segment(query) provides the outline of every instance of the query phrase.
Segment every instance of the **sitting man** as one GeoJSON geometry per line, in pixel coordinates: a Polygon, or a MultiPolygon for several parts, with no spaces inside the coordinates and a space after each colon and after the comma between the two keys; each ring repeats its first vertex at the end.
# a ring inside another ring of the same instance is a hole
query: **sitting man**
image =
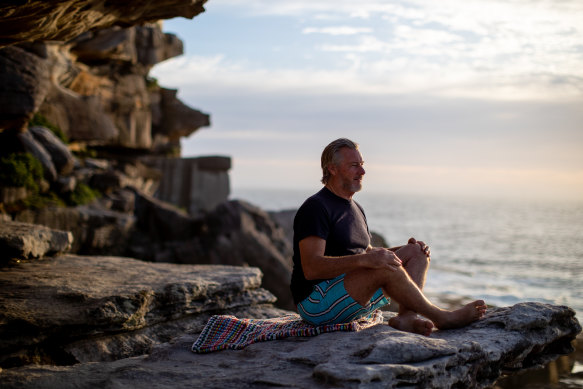
{"type": "Polygon", "coordinates": [[[294,220],[294,266],[291,283],[291,289],[298,312],[304,320],[315,325],[348,322],[367,315],[389,303],[388,299],[392,298],[400,304],[398,314],[389,321],[389,325],[397,329],[429,336],[434,328],[441,329],[462,327],[482,317],[487,309],[483,300],[478,300],[452,311],[440,308],[430,302],[422,292],[430,260],[430,251],[426,244],[411,237],[406,245],[393,248],[372,247],[365,213],[361,206],[351,198],[362,188],[362,180],[365,173],[362,157],[355,142],[342,138],[332,142],[324,149],[321,159],[324,186],[319,192],[307,199],[299,209],[294,220]]]}

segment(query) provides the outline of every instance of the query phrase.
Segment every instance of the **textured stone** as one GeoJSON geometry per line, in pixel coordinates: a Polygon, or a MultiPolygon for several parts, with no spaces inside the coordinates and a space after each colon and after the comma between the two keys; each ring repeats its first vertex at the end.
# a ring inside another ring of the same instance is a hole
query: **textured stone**
{"type": "Polygon", "coordinates": [[[73,243],[73,236],[70,232],[55,230],[42,226],[32,224],[9,221],[2,221],[0,224],[0,263],[13,259],[26,259],[37,258],[51,254],[68,251],[73,243]]]}
{"type": "Polygon", "coordinates": [[[53,163],[59,175],[67,175],[71,173],[75,165],[75,159],[73,155],[66,145],[55,135],[47,128],[40,126],[34,126],[29,128],[29,132],[32,134],[36,141],[38,141],[50,155],[53,163]]]}
{"type": "Polygon", "coordinates": [[[156,347],[149,356],[120,360],[113,362],[84,364],[68,367],[34,366],[6,370],[1,374],[5,388],[68,388],[92,386],[98,383],[107,383],[107,387],[130,387],[144,385],[161,388],[186,387],[223,388],[227,387],[376,388],[414,387],[421,388],[484,388],[491,387],[503,372],[532,368],[573,350],[569,343],[581,329],[570,308],[536,303],[524,303],[511,307],[494,309],[482,320],[462,329],[433,332],[430,338],[398,331],[386,325],[380,325],[358,332],[340,332],[323,334],[310,338],[291,338],[254,344],[240,351],[221,351],[208,354],[194,354],[189,350],[197,335],[187,335],[156,347]]]}
{"type": "Polygon", "coordinates": [[[154,240],[171,241],[188,240],[200,231],[200,223],[195,219],[182,210],[171,204],[166,203],[142,192],[136,191],[135,206],[135,214],[139,228],[154,240]]]}
{"type": "Polygon", "coordinates": [[[49,153],[43,146],[43,145],[36,140],[29,131],[17,133],[17,137],[21,143],[24,150],[34,156],[41,164],[43,168],[44,173],[44,177],[50,182],[54,182],[57,178],[57,172],[55,166],[49,153]]]}
{"type": "Polygon", "coordinates": [[[271,291],[278,299],[277,306],[287,309],[295,309],[289,288],[292,266],[291,257],[284,256],[291,251],[283,231],[269,216],[266,212],[244,201],[229,201],[220,205],[203,219],[203,227],[200,233],[193,237],[176,249],[174,257],[176,262],[185,263],[203,263],[237,265],[248,265],[258,267],[264,272],[263,284],[265,288],[271,291]]]}
{"type": "MultiPolygon", "coordinates": [[[[1,109],[0,120],[0,129],[4,128],[16,130],[21,130],[39,107],[47,94],[49,89],[49,69],[48,60],[32,52],[20,47],[7,47],[0,50],[0,105],[1,109]]],[[[4,30],[0,21],[0,31],[4,30]]],[[[0,5],[0,16],[3,10],[0,5]]]]}
{"type": "Polygon", "coordinates": [[[58,40],[65,41],[72,39],[87,31],[107,28],[115,25],[126,27],[180,16],[187,18],[192,18],[204,11],[203,5],[207,0],[169,0],[130,2],[122,1],[82,0],[64,0],[48,2],[44,0],[29,0],[24,2],[19,1],[0,4],[0,47],[26,41],[58,40]]]}
{"type": "Polygon", "coordinates": [[[32,223],[60,230],[71,231],[74,237],[74,241],[71,249],[73,253],[98,255],[102,254],[113,255],[123,255],[126,251],[126,247],[135,227],[136,222],[134,217],[125,213],[117,212],[95,206],[86,205],[74,207],[46,207],[38,210],[28,209],[16,215],[14,220],[27,223],[32,223]]]}
{"type": "Polygon", "coordinates": [[[173,204],[187,210],[189,214],[196,216],[211,211],[223,202],[227,201],[230,191],[228,171],[231,167],[231,157],[209,156],[207,157],[185,158],[148,158],[146,163],[161,172],[161,179],[155,196],[159,199],[173,204]]]}
{"type": "Polygon", "coordinates": [[[82,141],[94,145],[100,145],[113,143],[119,136],[119,129],[116,128],[111,116],[107,115],[104,105],[99,96],[91,95],[81,95],[58,85],[52,85],[49,92],[38,111],[52,123],[60,128],[68,137],[72,141],[82,141]]]}
{"type": "Polygon", "coordinates": [[[147,25],[145,26],[139,26],[135,27],[135,44],[137,52],[138,62],[147,65],[154,65],[170,58],[178,56],[183,54],[183,43],[176,35],[168,33],[162,33],[161,26],[153,25],[147,25]]]}
{"type": "Polygon", "coordinates": [[[0,204],[10,204],[24,199],[28,197],[28,192],[26,187],[10,187],[0,186],[0,204]]]}
{"type": "Polygon", "coordinates": [[[3,270],[0,274],[0,352],[4,366],[17,364],[20,359],[26,361],[27,357],[39,353],[53,357],[53,363],[64,363],[54,356],[58,356],[66,362],[70,362],[72,357],[63,358],[64,348],[79,350],[91,344],[112,344],[104,341],[104,337],[116,336],[123,333],[128,338],[133,337],[133,344],[150,347],[135,340],[148,334],[132,332],[163,324],[170,327],[180,320],[200,314],[256,304],[272,303],[275,299],[269,292],[259,288],[261,281],[261,271],[255,268],[240,268],[225,266],[195,266],[168,264],[155,264],[122,257],[87,257],[67,255],[39,261],[24,263],[3,270]]]}
{"type": "Polygon", "coordinates": [[[210,116],[197,110],[191,108],[182,103],[176,96],[178,90],[170,89],[160,88],[159,92],[160,96],[160,104],[161,116],[159,121],[153,121],[152,126],[153,135],[161,135],[168,138],[171,142],[178,140],[182,137],[187,137],[200,128],[210,125],[210,116]]]}

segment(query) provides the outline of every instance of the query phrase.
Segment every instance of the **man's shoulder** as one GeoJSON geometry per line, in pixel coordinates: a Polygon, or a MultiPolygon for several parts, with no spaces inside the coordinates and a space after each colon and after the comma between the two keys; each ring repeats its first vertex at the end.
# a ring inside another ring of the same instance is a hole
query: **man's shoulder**
{"type": "Polygon", "coordinates": [[[324,210],[326,207],[326,197],[322,189],[320,191],[307,198],[304,202],[299,208],[298,212],[302,212],[320,210],[324,210]]]}

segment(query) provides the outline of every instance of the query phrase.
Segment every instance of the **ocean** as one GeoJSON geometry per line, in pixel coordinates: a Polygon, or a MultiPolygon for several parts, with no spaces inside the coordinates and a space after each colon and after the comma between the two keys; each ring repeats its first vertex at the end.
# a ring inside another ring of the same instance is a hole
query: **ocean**
{"type": "MultiPolygon", "coordinates": [[[[368,193],[364,190],[353,197],[365,210],[370,230],[382,235],[392,247],[403,244],[412,236],[431,246],[431,264],[425,289],[428,295],[438,295],[453,299],[483,299],[492,306],[508,306],[520,302],[535,301],[569,306],[578,312],[577,316],[581,322],[583,306],[583,202],[566,202],[547,200],[529,200],[461,197],[453,196],[388,194],[368,193]]],[[[312,191],[293,190],[239,189],[232,192],[231,198],[245,200],[268,211],[297,209],[306,198],[319,188],[312,191]]]]}

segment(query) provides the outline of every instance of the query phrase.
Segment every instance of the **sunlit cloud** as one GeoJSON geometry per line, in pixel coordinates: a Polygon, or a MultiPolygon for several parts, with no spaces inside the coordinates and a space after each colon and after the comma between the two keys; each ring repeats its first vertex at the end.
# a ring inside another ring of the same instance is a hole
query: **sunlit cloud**
{"type": "MultiPolygon", "coordinates": [[[[461,62],[449,64],[445,67],[429,60],[417,61],[401,57],[376,61],[366,61],[354,50],[344,54],[347,68],[338,70],[322,69],[270,69],[257,67],[250,62],[234,62],[222,56],[187,56],[167,61],[154,69],[152,75],[164,80],[165,85],[186,90],[199,91],[204,89],[206,94],[221,93],[227,89],[234,93],[241,91],[248,93],[279,92],[312,95],[342,94],[383,95],[421,93],[432,96],[479,98],[489,100],[543,100],[554,101],[580,99],[583,91],[583,77],[575,75],[559,75],[546,72],[526,73],[504,70],[499,73],[485,68],[477,70],[461,62]]],[[[372,41],[360,48],[364,51],[373,50],[378,42],[372,41]]]]}
{"type": "Polygon", "coordinates": [[[323,27],[319,28],[315,27],[308,27],[303,29],[302,32],[304,34],[314,34],[314,33],[331,35],[335,36],[346,35],[355,35],[359,34],[370,33],[373,31],[371,28],[363,27],[339,26],[333,27],[323,27]]]}

